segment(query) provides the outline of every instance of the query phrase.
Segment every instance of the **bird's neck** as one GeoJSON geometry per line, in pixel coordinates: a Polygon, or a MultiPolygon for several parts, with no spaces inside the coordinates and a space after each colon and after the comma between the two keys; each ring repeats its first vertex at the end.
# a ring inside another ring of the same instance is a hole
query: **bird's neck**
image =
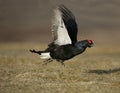
{"type": "Polygon", "coordinates": [[[87,48],[86,44],[78,43],[77,44],[76,42],[75,47],[81,50],[85,50],[87,48]]]}
{"type": "Polygon", "coordinates": [[[87,47],[83,46],[81,46],[75,45],[75,53],[74,51],[75,55],[78,54],[79,54],[85,51],[87,47]]]}
{"type": "Polygon", "coordinates": [[[87,47],[85,46],[80,46],[76,48],[80,49],[78,50],[85,51],[87,47]]]}

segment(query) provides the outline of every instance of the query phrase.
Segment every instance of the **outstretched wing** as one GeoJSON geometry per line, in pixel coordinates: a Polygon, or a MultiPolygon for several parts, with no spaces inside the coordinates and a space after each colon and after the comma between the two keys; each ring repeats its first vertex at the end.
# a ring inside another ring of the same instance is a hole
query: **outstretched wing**
{"type": "Polygon", "coordinates": [[[62,18],[64,22],[67,29],[69,35],[72,41],[72,45],[73,44],[77,42],[77,34],[78,30],[77,25],[75,18],[75,17],[72,12],[63,5],[60,5],[59,7],[59,11],[60,10],[62,14],[62,18]]]}
{"type": "Polygon", "coordinates": [[[77,31],[77,26],[74,15],[73,15],[71,11],[67,9],[64,5],[60,5],[55,9],[54,14],[54,15],[52,23],[52,28],[53,36],[54,44],[58,45],[73,44],[77,42],[77,33],[78,29],[77,31]]]}
{"type": "Polygon", "coordinates": [[[59,45],[73,44],[72,43],[72,42],[69,36],[67,29],[63,20],[62,15],[63,15],[61,11],[60,12],[60,7],[58,7],[54,10],[54,14],[52,22],[52,28],[53,40],[54,44],[59,45]]]}

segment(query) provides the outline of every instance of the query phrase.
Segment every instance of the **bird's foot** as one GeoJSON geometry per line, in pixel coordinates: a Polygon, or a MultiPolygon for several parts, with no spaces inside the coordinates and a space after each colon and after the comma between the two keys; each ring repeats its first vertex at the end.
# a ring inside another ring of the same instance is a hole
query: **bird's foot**
{"type": "Polygon", "coordinates": [[[65,65],[63,60],[56,60],[61,63],[61,66],[62,64],[65,68],[65,65]]]}
{"type": "Polygon", "coordinates": [[[62,60],[61,65],[63,65],[65,68],[65,65],[62,60]]]}
{"type": "Polygon", "coordinates": [[[46,65],[54,60],[51,59],[48,59],[46,60],[45,60],[43,65],[46,65]]]}

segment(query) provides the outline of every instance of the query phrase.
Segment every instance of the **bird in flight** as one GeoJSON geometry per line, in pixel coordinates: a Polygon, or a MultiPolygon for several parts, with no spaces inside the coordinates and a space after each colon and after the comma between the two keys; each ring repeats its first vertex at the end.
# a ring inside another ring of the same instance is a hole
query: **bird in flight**
{"type": "Polygon", "coordinates": [[[77,41],[77,35],[78,29],[77,24],[75,18],[75,17],[71,11],[63,5],[59,5],[54,11],[54,14],[52,22],[52,29],[51,29],[53,37],[53,41],[49,44],[48,43],[48,48],[43,51],[30,50],[30,52],[39,54],[41,59],[47,59],[44,62],[44,64],[47,64],[53,61],[53,60],[57,60],[59,62],[63,65],[65,66],[64,61],[65,61],[72,58],[77,55],[81,54],[82,53],[89,47],[89,48],[93,46],[93,41],[88,39],[80,41],[77,41]]]}

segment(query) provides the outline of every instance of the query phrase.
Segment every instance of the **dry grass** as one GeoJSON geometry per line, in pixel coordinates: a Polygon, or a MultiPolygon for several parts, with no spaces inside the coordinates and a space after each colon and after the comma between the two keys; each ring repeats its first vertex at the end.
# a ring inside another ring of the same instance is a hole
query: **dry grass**
{"type": "Polygon", "coordinates": [[[47,65],[48,66],[43,66],[43,60],[40,59],[38,55],[34,55],[27,51],[31,48],[40,49],[44,49],[46,46],[46,44],[37,45],[31,44],[1,44],[0,47],[0,93],[52,93],[120,93],[120,48],[114,48],[117,50],[114,50],[111,48],[96,47],[89,49],[83,54],[65,62],[66,66],[66,67],[63,66],[55,61],[54,62],[47,65]]]}

